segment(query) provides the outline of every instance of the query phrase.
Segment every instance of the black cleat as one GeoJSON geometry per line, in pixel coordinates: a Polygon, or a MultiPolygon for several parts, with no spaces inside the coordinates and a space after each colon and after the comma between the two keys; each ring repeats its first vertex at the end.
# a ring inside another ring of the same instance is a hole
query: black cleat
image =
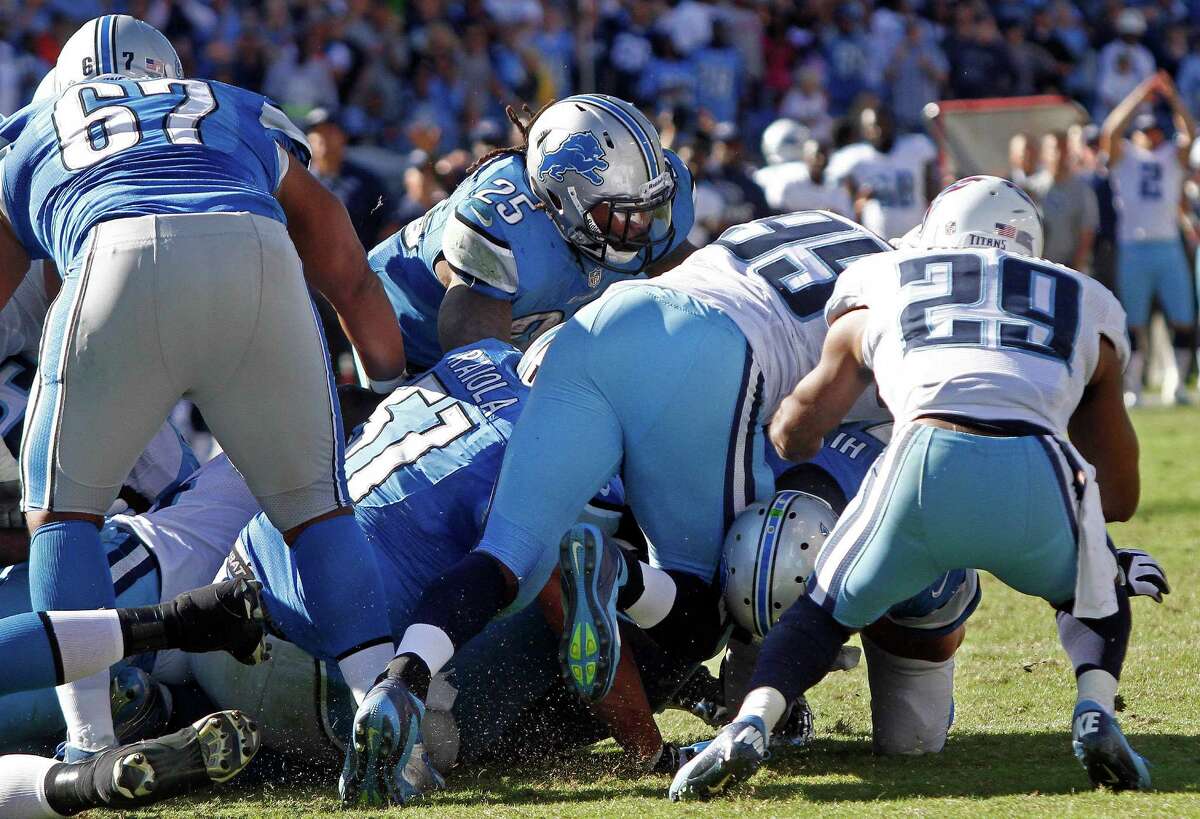
{"type": "Polygon", "coordinates": [[[260,748],[260,735],[256,725],[239,711],[223,711],[212,714],[173,734],[104,751],[84,762],[60,764],[51,769],[45,782],[46,794],[50,804],[61,812],[103,807],[120,810],[141,807],[230,780],[245,768],[260,748]]]}
{"type": "Polygon", "coordinates": [[[260,582],[237,578],[181,593],[170,602],[162,604],[164,625],[170,643],[169,647],[191,652],[226,651],[244,665],[256,665],[268,657],[267,643],[264,638],[265,612],[262,602],[260,582]]]}

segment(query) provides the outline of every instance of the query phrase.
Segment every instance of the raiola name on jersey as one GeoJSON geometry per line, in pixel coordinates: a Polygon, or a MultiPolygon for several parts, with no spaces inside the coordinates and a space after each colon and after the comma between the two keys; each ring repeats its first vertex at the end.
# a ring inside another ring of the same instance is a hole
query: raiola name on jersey
{"type": "Polygon", "coordinates": [[[1129,355],[1124,311],[1113,295],[1099,283],[1068,268],[1037,259],[994,249],[915,249],[878,254],[850,265],[839,279],[825,313],[831,324],[853,308],[869,307],[863,345],[864,360],[874,372],[879,391],[900,426],[924,414],[934,413],[988,421],[1020,421],[1062,435],[1098,362],[1101,335],[1114,345],[1123,366],[1129,355]]]}
{"type": "MultiPolygon", "coordinates": [[[[615,282],[628,279],[632,275],[606,270],[573,250],[546,214],[535,207],[537,200],[528,183],[524,155],[506,155],[487,163],[462,182],[446,200],[374,248],[368,257],[372,268],[381,276],[402,328],[410,361],[421,367],[431,366],[442,354],[437,338],[437,315],[446,290],[433,271],[438,261],[444,260],[473,287],[488,296],[511,302],[513,314],[513,343],[523,348],[539,334],[565,320],[615,282]]],[[[672,204],[673,236],[665,249],[658,248],[659,256],[682,244],[693,223],[692,178],[675,153],[664,151],[676,174],[676,190],[672,204]]]]}
{"type": "Polygon", "coordinates": [[[888,243],[850,220],[827,211],[803,211],[742,224],[726,230],[716,242],[693,254],[680,266],[646,282],[620,286],[661,286],[687,293],[719,310],[735,322],[748,340],[764,378],[764,417],[769,417],[782,399],[819,360],[827,329],[823,312],[839,275],[854,260],[891,249],[888,243]]]}
{"type": "Polygon", "coordinates": [[[307,165],[309,153],[305,138],[279,109],[262,96],[218,82],[193,79],[128,79],[113,75],[73,85],[57,98],[28,105],[0,124],[0,139],[12,142],[0,166],[0,203],[20,242],[33,258],[52,258],[65,273],[81,253],[89,230],[102,221],[156,214],[245,211],[284,222],[284,213],[273,195],[287,169],[289,152],[307,165]]]}

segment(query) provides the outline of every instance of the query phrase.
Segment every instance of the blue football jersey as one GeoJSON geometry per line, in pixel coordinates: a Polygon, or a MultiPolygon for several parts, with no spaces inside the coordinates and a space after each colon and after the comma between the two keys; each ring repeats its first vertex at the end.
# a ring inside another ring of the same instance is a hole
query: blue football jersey
{"type": "MultiPolygon", "coordinates": [[[[483,165],[462,182],[448,198],[374,248],[369,255],[370,265],[380,276],[403,329],[410,368],[422,369],[433,365],[442,355],[437,336],[437,317],[445,289],[434,273],[435,264],[442,259],[475,288],[489,296],[513,303],[513,343],[522,348],[547,329],[564,321],[614,283],[632,276],[606,269],[573,250],[544,211],[534,208],[538,200],[528,184],[524,155],[505,155],[483,165]]],[[[693,179],[682,161],[671,151],[663,151],[676,174],[676,189],[672,204],[672,231],[655,253],[660,256],[682,244],[693,224],[693,179]]]]}
{"type": "MultiPolygon", "coordinates": [[[[509,344],[489,339],[449,352],[434,368],[392,393],[351,437],[346,456],[346,476],[357,519],[376,552],[389,597],[393,626],[400,627],[428,584],[477,545],[511,432],[530,390],[515,373],[522,354],[509,344]]],[[[616,477],[596,498],[606,506],[624,506],[624,491],[616,477]]]]}
{"type": "MultiPolygon", "coordinates": [[[[821,451],[808,463],[821,467],[835,481],[848,501],[857,494],[871,467],[887,445],[869,431],[871,427],[879,426],[878,422],[851,422],[843,424],[825,437],[821,451]]],[[[777,479],[796,465],[779,457],[772,446],[766,446],[767,463],[777,479]]]]}
{"type": "Polygon", "coordinates": [[[211,212],[249,212],[284,222],[284,215],[273,195],[286,170],[285,150],[307,164],[308,143],[282,112],[262,96],[218,82],[189,79],[129,79],[111,75],[71,86],[57,98],[28,105],[0,124],[0,140],[12,143],[0,167],[0,200],[19,240],[33,258],[53,258],[61,271],[69,271],[80,254],[88,231],[99,222],[142,215],[211,212]]]}

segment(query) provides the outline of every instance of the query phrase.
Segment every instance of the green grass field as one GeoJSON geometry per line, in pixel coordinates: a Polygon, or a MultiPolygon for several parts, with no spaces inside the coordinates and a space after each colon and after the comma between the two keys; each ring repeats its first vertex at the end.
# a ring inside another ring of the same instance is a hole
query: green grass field
{"type": "MultiPolygon", "coordinates": [[[[1134,635],[1123,677],[1123,728],[1137,749],[1151,760],[1156,792],[1133,794],[1094,793],[1070,752],[1068,723],[1075,696],[1070,668],[1059,647],[1051,612],[1045,604],[1016,594],[987,577],[983,603],[972,621],[957,663],[956,722],[943,754],[918,758],[880,758],[870,754],[868,689],[864,669],[834,675],[809,695],[817,718],[817,740],[808,751],[777,760],[734,796],[702,805],[675,805],[665,800],[668,778],[624,773],[618,751],[610,742],[551,767],[454,772],[449,790],[405,811],[413,817],[484,816],[722,816],[911,815],[1200,816],[1200,570],[1195,549],[1200,542],[1200,409],[1145,409],[1134,416],[1142,441],[1143,502],[1134,521],[1113,530],[1118,544],[1146,547],[1165,565],[1174,590],[1161,607],[1146,599],[1134,600],[1134,635]]],[[[250,785],[228,788],[207,799],[170,804],[168,809],[136,816],[244,816],[297,817],[339,812],[333,780],[327,786],[290,788],[250,785]]],[[[686,743],[711,734],[702,723],[676,711],[659,719],[668,738],[686,743]]]]}

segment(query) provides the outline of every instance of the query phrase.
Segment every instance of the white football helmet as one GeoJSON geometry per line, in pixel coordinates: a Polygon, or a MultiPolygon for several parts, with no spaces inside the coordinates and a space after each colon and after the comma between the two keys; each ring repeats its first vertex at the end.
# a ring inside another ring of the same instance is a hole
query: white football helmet
{"type": "Polygon", "coordinates": [[[131,78],[183,78],[181,63],[177,53],[165,36],[151,25],[128,15],[104,15],[86,22],[68,40],[60,53],[54,69],[56,93],[60,93],[71,85],[100,76],[115,74],[131,78]]]}
{"type": "Polygon", "coordinates": [[[992,176],[971,176],[957,181],[945,188],[933,201],[926,212],[918,238],[919,246],[925,248],[951,248],[994,247],[1029,256],[1042,256],[1044,234],[1041,215],[1037,206],[1023,190],[1008,180],[992,176]]]}
{"type": "Polygon", "coordinates": [[[774,121],[764,130],[761,142],[761,151],[768,166],[790,162],[799,162],[804,160],[804,147],[811,135],[809,129],[797,121],[785,117],[774,121]]]}
{"type": "Polygon", "coordinates": [[[804,592],[808,577],[815,565],[816,558],[837,520],[837,515],[829,504],[817,496],[804,492],[785,490],[778,493],[769,504],[752,503],[736,518],[726,536],[724,546],[725,585],[724,596],[726,607],[734,622],[760,640],[783,614],[804,592]]]}
{"type": "Polygon", "coordinates": [[[635,106],[616,98],[598,94],[573,95],[548,107],[531,123],[527,138],[526,167],[531,188],[564,238],[579,251],[606,268],[629,274],[640,272],[665,253],[673,238],[672,203],[676,185],[675,171],[664,156],[657,131],[635,106]]]}

